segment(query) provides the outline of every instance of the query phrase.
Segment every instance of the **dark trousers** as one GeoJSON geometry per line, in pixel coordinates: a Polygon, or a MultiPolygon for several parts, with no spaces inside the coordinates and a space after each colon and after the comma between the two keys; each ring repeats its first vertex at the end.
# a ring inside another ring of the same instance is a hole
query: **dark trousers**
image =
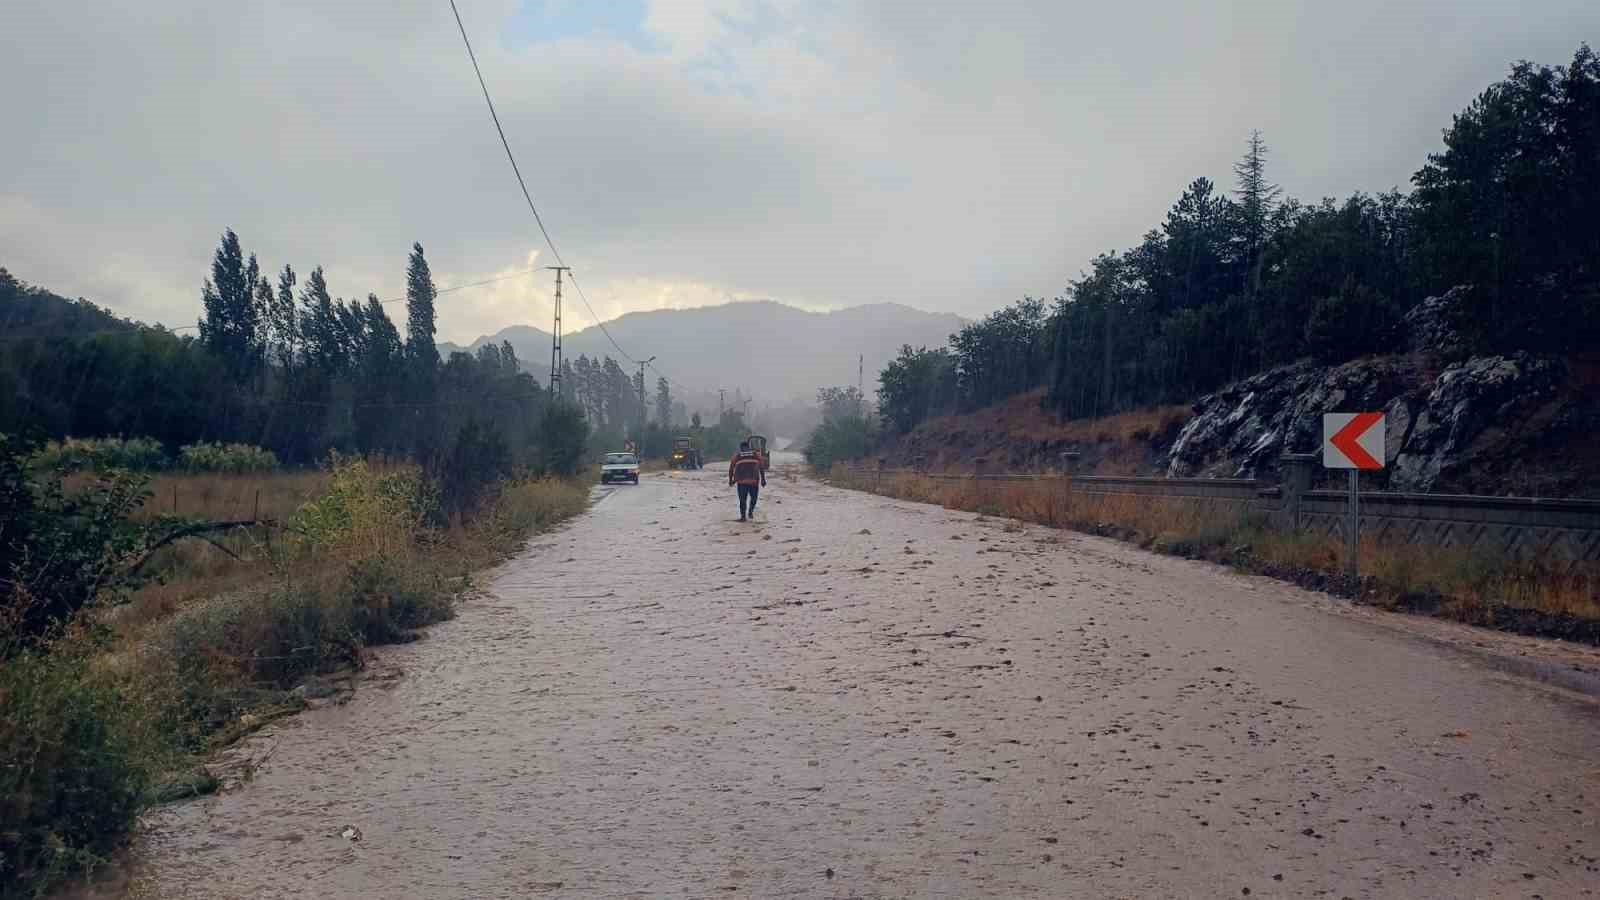
{"type": "Polygon", "coordinates": [[[737,487],[741,517],[753,516],[759,493],[759,486],[751,484],[739,484],[737,487]]]}

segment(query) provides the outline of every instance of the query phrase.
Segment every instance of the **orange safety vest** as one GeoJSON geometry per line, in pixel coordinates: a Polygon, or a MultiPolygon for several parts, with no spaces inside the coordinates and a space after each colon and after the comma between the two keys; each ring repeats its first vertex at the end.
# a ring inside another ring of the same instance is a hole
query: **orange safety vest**
{"type": "Polygon", "coordinates": [[[729,478],[738,484],[753,485],[759,485],[762,480],[762,458],[758,452],[751,450],[737,452],[730,463],[729,478]]]}

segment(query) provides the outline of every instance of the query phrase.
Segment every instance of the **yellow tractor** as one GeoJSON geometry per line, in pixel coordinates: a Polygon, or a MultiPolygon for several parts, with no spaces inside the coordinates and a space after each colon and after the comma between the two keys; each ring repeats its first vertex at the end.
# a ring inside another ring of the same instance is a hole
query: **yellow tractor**
{"type": "Polygon", "coordinates": [[[703,467],[703,462],[697,439],[692,436],[677,436],[673,442],[673,448],[670,460],[672,468],[685,469],[699,469],[703,467]]]}

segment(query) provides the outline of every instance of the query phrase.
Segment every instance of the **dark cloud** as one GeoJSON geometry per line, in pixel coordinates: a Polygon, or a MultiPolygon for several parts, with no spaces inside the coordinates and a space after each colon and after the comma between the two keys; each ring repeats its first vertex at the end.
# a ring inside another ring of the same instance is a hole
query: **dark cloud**
{"type": "MultiPolygon", "coordinates": [[[[529,34],[528,25],[560,18],[520,15],[515,2],[460,2],[534,196],[601,313],[759,295],[818,306],[886,299],[974,316],[1025,293],[1053,294],[1097,252],[1134,242],[1195,175],[1224,180],[1249,128],[1263,128],[1273,149],[1273,177],[1302,199],[1403,185],[1455,112],[1518,57],[1561,62],[1600,22],[1594,3],[1552,0],[1535,14],[1514,5],[1477,3],[1037,4],[724,2],[654,4],[630,30],[591,26],[572,36],[529,34]]],[[[445,3],[110,4],[57,0],[9,10],[0,84],[11,132],[0,144],[0,262],[25,278],[164,322],[192,321],[209,252],[222,228],[232,226],[269,266],[324,264],[338,293],[399,293],[408,244],[422,240],[444,281],[466,282],[522,266],[541,243],[511,180],[445,3]]],[[[459,340],[521,318],[542,322],[545,286],[514,281],[452,295],[442,314],[442,334],[459,340]]]]}

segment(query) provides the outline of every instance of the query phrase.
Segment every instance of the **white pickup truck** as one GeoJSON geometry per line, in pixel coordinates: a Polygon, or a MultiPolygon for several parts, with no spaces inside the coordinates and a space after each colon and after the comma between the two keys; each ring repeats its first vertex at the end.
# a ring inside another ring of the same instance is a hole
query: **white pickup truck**
{"type": "Polygon", "coordinates": [[[639,460],[635,454],[626,452],[614,452],[605,454],[601,467],[600,482],[606,484],[616,481],[630,481],[634,484],[639,484],[639,460]]]}

